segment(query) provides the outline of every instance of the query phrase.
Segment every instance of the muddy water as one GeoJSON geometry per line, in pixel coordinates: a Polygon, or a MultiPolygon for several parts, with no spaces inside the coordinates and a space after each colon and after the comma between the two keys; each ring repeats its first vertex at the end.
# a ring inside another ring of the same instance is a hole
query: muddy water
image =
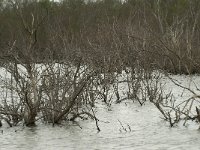
{"type": "Polygon", "coordinates": [[[110,110],[105,105],[100,105],[98,109],[97,116],[100,120],[99,125],[102,132],[97,132],[95,122],[90,120],[79,121],[79,126],[76,124],[67,124],[60,126],[53,127],[49,125],[43,125],[38,122],[38,126],[33,128],[20,128],[22,127],[8,128],[5,127],[0,129],[3,133],[0,132],[0,150],[32,150],[30,149],[39,150],[56,150],[54,149],[63,150],[74,150],[103,149],[101,150],[110,149],[116,149],[153,150],[192,150],[200,149],[200,131],[197,124],[193,123],[185,127],[179,126],[172,128],[159,117],[161,117],[159,113],[151,104],[147,104],[141,108],[137,103],[121,104],[113,105],[110,110]]]}

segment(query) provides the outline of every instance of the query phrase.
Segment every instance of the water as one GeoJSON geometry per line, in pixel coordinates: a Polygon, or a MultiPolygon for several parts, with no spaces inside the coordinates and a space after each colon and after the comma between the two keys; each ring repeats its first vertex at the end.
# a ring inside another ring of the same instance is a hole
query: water
{"type": "Polygon", "coordinates": [[[99,125],[101,132],[97,132],[95,122],[90,120],[79,121],[79,125],[70,123],[60,126],[53,127],[50,125],[45,125],[38,122],[38,126],[33,128],[27,128],[18,127],[10,128],[2,127],[3,134],[0,133],[0,150],[32,150],[30,149],[39,150],[52,150],[56,149],[61,150],[90,150],[118,149],[151,150],[187,150],[185,149],[195,150],[200,149],[200,131],[197,124],[193,123],[187,127],[183,127],[182,125],[172,128],[170,128],[168,124],[160,118],[160,113],[156,110],[152,104],[147,104],[141,107],[136,103],[129,103],[113,104],[110,111],[105,105],[99,105],[96,115],[100,120],[99,125]]]}

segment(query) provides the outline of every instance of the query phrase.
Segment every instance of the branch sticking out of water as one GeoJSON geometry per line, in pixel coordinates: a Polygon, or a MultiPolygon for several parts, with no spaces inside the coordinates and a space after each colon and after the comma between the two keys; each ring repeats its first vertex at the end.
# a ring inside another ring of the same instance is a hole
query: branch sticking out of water
{"type": "MultiPolygon", "coordinates": [[[[127,128],[126,127],[125,128],[121,121],[118,119],[118,121],[120,124],[123,130],[123,131],[128,132],[128,129],[129,129],[129,132],[131,132],[131,128],[129,124],[127,124],[127,128]],[[127,128],[129,128],[127,129],[127,128]]],[[[120,128],[120,132],[122,132],[120,128]]]]}
{"type": "Polygon", "coordinates": [[[101,131],[98,125],[98,120],[95,115],[94,110],[91,108],[94,118],[98,132],[100,132],[101,131]]]}

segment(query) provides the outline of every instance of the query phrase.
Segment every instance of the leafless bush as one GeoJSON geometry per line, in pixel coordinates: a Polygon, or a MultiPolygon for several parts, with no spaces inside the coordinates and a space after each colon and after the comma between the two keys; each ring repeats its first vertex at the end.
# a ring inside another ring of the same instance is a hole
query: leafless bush
{"type": "Polygon", "coordinates": [[[11,124],[15,125],[24,118],[24,122],[27,126],[29,125],[33,125],[35,122],[35,117],[37,116],[37,112],[40,101],[40,84],[38,84],[39,77],[38,75],[38,71],[35,65],[33,64],[29,64],[23,65],[25,66],[15,63],[8,63],[5,68],[7,72],[8,77],[3,76],[3,81],[5,85],[3,85],[4,91],[3,91],[6,96],[5,96],[3,101],[4,101],[1,106],[1,114],[5,115],[4,116],[4,119],[8,122],[13,122],[8,124],[11,126],[11,124]]]}
{"type": "Polygon", "coordinates": [[[173,92],[173,91],[166,93],[165,86],[162,82],[162,76],[157,76],[157,78],[153,78],[145,80],[143,80],[143,85],[144,89],[143,90],[146,94],[142,97],[146,100],[148,100],[155,105],[155,106],[161,113],[164,118],[164,120],[168,121],[171,127],[172,127],[182,121],[183,121],[183,125],[186,125],[187,121],[190,120],[199,122],[199,96],[197,92],[194,91],[199,91],[198,88],[196,90],[189,88],[186,86],[184,86],[176,80],[171,77],[171,75],[167,75],[167,79],[174,83],[174,85],[182,89],[183,90],[188,92],[188,96],[192,94],[192,96],[184,100],[180,100],[180,97],[177,101],[173,92]]]}
{"type": "Polygon", "coordinates": [[[170,108],[170,112],[168,112],[168,117],[169,115],[170,120],[173,120],[172,118],[175,116],[175,118],[180,118],[177,120],[178,119],[174,119],[176,121],[170,121],[171,126],[176,123],[180,121],[180,120],[184,120],[183,126],[184,125],[186,125],[187,121],[190,120],[197,120],[195,121],[199,122],[199,90],[195,83],[193,81],[191,82],[195,85],[196,89],[195,88],[191,88],[186,86],[174,79],[168,75],[168,78],[178,87],[188,92],[188,95],[192,95],[190,97],[186,99],[179,102],[176,102],[174,99],[173,102],[171,105],[163,105],[163,107],[165,107],[170,108]],[[175,115],[172,115],[173,112],[175,115]]]}
{"type": "Polygon", "coordinates": [[[64,64],[47,64],[45,69],[43,73],[42,83],[43,93],[43,100],[41,108],[44,118],[45,122],[46,121],[54,123],[52,124],[61,122],[64,119],[70,119],[67,117],[70,113],[78,115],[79,111],[79,107],[80,109],[85,106],[82,105],[87,103],[87,96],[85,96],[85,91],[88,90],[87,88],[91,78],[94,74],[90,71],[89,71],[87,67],[85,69],[84,67],[79,65],[77,66],[72,66],[71,64],[67,64],[63,63],[64,64]]]}

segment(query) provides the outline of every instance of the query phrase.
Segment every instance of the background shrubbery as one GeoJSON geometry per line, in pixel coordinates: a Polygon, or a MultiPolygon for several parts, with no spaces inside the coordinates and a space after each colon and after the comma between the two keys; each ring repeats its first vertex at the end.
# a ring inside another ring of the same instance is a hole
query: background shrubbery
{"type": "Polygon", "coordinates": [[[103,69],[109,69],[107,71],[120,70],[124,67],[129,67],[135,65],[137,60],[144,68],[153,67],[164,69],[174,73],[188,74],[193,73],[199,73],[199,29],[200,21],[199,10],[200,2],[197,0],[136,0],[127,0],[123,2],[119,0],[104,0],[95,2],[91,1],[84,2],[84,0],[62,0],[60,3],[47,0],[24,0],[1,0],[0,5],[0,39],[1,57],[2,61],[7,60],[13,60],[13,54],[23,61],[30,59],[34,62],[41,62],[54,60],[57,61],[69,61],[75,63],[80,59],[86,64],[103,69]]]}

